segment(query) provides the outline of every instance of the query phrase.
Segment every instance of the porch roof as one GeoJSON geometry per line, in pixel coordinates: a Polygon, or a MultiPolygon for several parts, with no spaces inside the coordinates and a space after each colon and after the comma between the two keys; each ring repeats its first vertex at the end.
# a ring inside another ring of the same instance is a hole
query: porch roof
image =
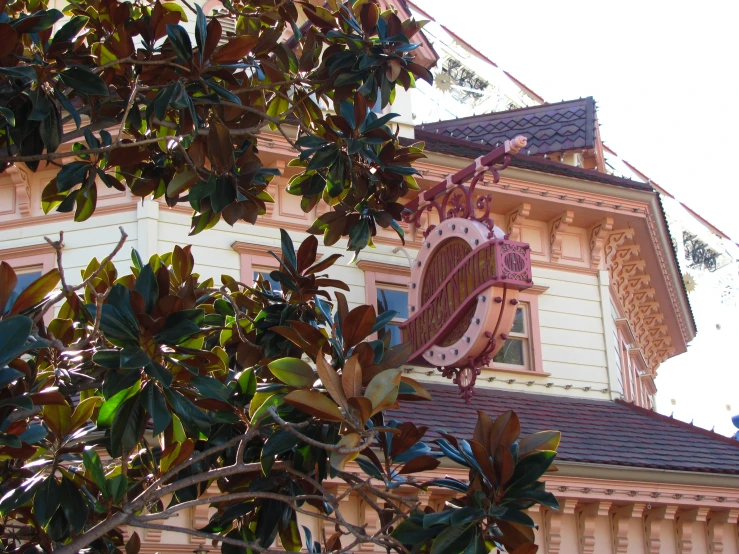
{"type": "Polygon", "coordinates": [[[723,436],[621,401],[606,401],[527,393],[512,392],[496,389],[476,387],[471,403],[467,405],[459,396],[457,387],[452,385],[426,384],[433,397],[432,402],[404,402],[399,409],[391,412],[390,417],[428,426],[432,437],[436,438],[438,430],[450,431],[460,438],[471,438],[477,418],[477,409],[494,417],[508,410],[514,410],[520,419],[523,434],[550,429],[562,431],[562,438],[557,459],[563,461],[718,474],[739,474],[739,442],[723,436]]]}

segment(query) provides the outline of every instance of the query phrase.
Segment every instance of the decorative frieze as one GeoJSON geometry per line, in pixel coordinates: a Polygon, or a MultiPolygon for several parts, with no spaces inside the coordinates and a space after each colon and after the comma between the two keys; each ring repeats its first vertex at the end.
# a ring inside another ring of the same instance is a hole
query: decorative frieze
{"type": "Polygon", "coordinates": [[[634,334],[636,345],[642,353],[650,375],[655,375],[658,366],[674,352],[668,328],[664,323],[664,317],[660,305],[656,300],[656,289],[648,287],[652,278],[646,272],[646,261],[642,259],[640,246],[634,242],[635,232],[631,228],[611,231],[604,247],[604,254],[613,292],[620,303],[634,334]]]}
{"type": "Polygon", "coordinates": [[[15,187],[15,205],[21,215],[29,215],[31,211],[31,190],[29,178],[25,165],[16,163],[7,170],[15,187]]]}

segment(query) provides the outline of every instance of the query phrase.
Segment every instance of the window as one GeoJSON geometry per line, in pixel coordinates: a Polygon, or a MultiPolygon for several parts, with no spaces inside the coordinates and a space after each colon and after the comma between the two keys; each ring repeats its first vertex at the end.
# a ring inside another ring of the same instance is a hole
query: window
{"type": "Polygon", "coordinates": [[[270,277],[270,271],[264,270],[255,270],[253,274],[254,276],[254,281],[257,281],[261,276],[265,281],[269,283],[270,289],[274,292],[281,292],[281,283],[275,280],[270,277]]]}
{"type": "Polygon", "coordinates": [[[4,309],[9,309],[21,293],[32,283],[37,279],[41,277],[42,273],[41,268],[14,268],[17,278],[17,282],[15,287],[9,298],[8,302],[4,309]]]}
{"type": "Polygon", "coordinates": [[[493,360],[494,364],[500,364],[506,366],[511,366],[517,369],[530,369],[531,365],[530,340],[529,306],[524,303],[520,303],[517,309],[512,328],[508,334],[508,338],[505,342],[502,349],[497,353],[493,360]]]}
{"type": "Polygon", "coordinates": [[[397,326],[408,318],[408,291],[398,287],[390,287],[381,285],[376,288],[377,315],[379,315],[390,310],[397,312],[390,324],[386,325],[384,329],[378,331],[378,339],[383,340],[389,334],[390,346],[394,346],[403,342],[401,329],[397,326]]]}

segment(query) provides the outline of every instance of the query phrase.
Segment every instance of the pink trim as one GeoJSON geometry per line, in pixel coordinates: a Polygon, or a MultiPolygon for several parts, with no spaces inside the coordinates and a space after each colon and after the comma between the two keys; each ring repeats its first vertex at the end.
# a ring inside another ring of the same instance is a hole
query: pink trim
{"type": "MultiPolygon", "coordinates": [[[[47,244],[41,244],[22,247],[11,248],[0,250],[0,261],[6,262],[15,270],[26,268],[41,267],[42,275],[47,273],[56,267],[55,258],[55,251],[47,244]]],[[[53,312],[53,308],[44,315],[44,322],[48,325],[54,317],[53,312]]]]}
{"type": "MultiPolygon", "coordinates": [[[[374,306],[377,311],[377,284],[387,284],[402,287],[407,287],[410,281],[410,269],[406,267],[365,260],[360,260],[356,265],[365,272],[365,303],[374,306]]],[[[373,340],[377,339],[376,333],[369,337],[373,340]]]]}
{"type": "Polygon", "coordinates": [[[232,248],[240,254],[240,280],[244,283],[248,284],[253,282],[254,266],[277,269],[279,265],[277,261],[269,252],[279,253],[279,248],[274,246],[270,246],[246,243],[237,241],[232,244],[232,248]]]}

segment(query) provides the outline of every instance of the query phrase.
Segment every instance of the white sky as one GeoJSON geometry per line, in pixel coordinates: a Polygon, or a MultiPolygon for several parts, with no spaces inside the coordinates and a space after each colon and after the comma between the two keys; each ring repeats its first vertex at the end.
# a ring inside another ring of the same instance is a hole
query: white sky
{"type": "MultiPolygon", "coordinates": [[[[728,0],[697,3],[684,0],[567,1],[535,0],[508,3],[485,0],[413,0],[423,9],[548,101],[553,102],[588,96],[596,98],[604,143],[739,243],[739,181],[735,161],[739,152],[739,68],[735,58],[739,52],[739,1],[728,0]]],[[[719,306],[710,282],[699,283],[691,298],[700,333],[688,352],[662,365],[657,382],[659,410],[702,426],[727,434],[735,431],[728,418],[739,411],[739,363],[733,348],[739,336],[739,315],[736,310],[719,306]]]]}

